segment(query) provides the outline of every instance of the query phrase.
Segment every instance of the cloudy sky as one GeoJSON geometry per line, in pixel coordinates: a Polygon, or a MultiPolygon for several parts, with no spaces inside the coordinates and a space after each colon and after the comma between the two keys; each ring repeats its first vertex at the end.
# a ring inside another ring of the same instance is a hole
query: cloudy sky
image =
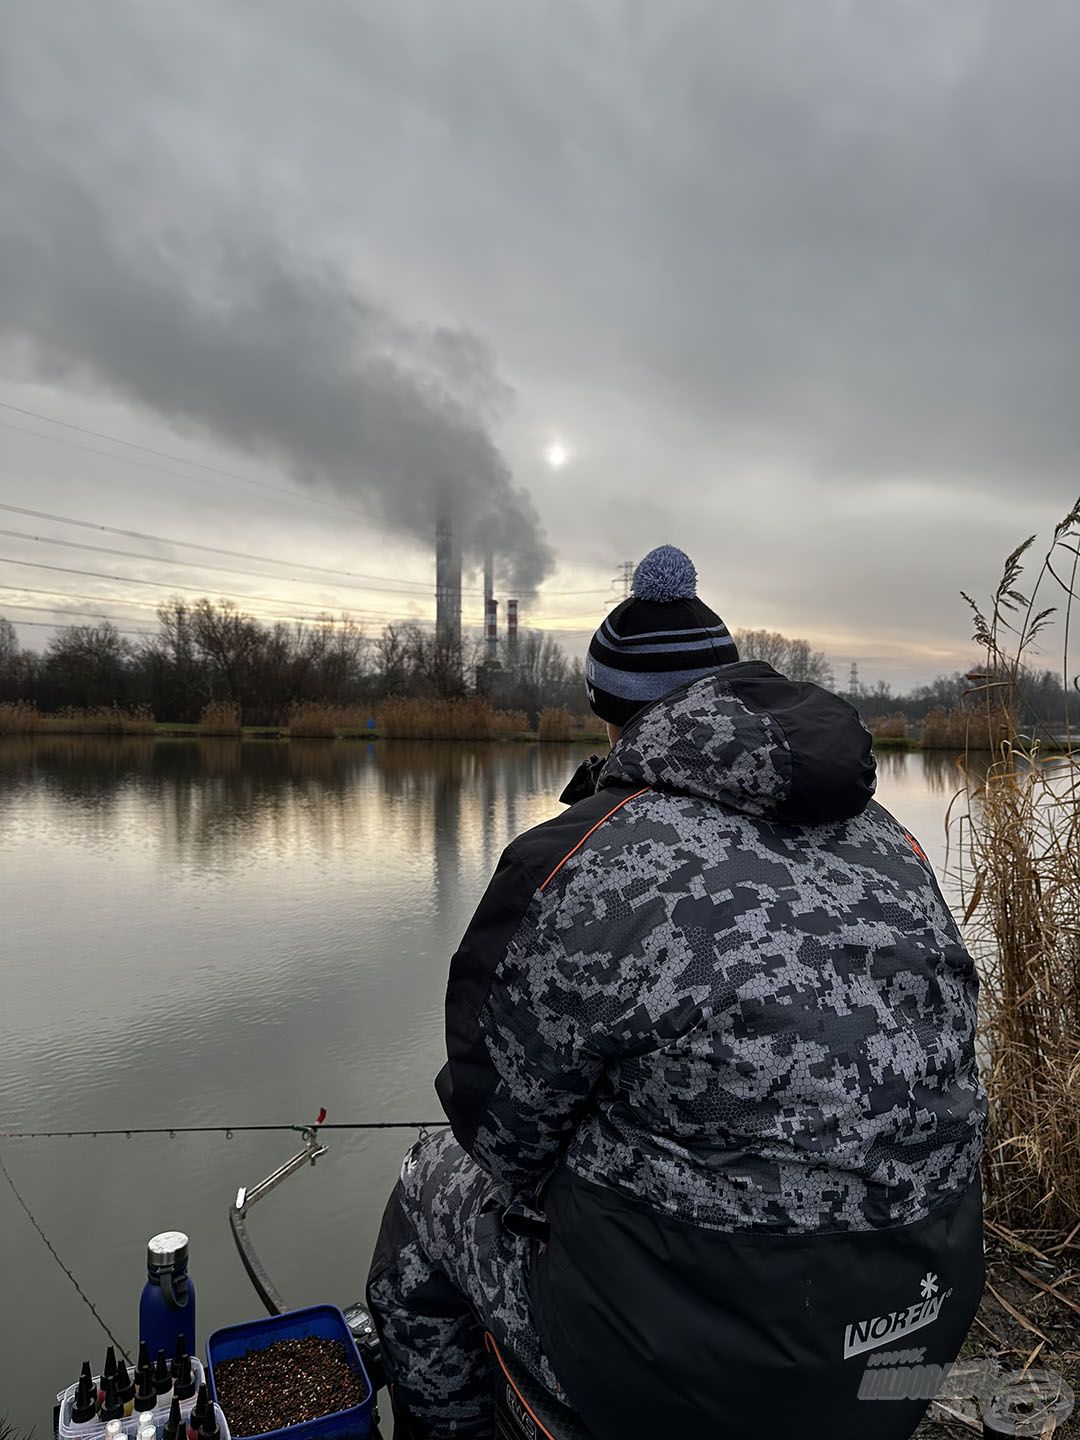
{"type": "Polygon", "coordinates": [[[1080,488],[1080,9],[1073,0],[634,0],[375,0],[0,2],[0,501],[0,531],[0,607],[39,645],[58,604],[146,628],[168,587],[236,596],[264,615],[351,608],[373,629],[394,615],[432,616],[434,497],[451,494],[469,544],[497,543],[502,594],[537,588],[525,614],[578,647],[609,602],[616,567],[664,540],[683,545],[698,564],[703,595],[732,626],[767,626],[812,639],[836,664],[902,686],[963,665],[973,652],[960,587],[985,594],[1014,543],[1060,518],[1080,488]]]}

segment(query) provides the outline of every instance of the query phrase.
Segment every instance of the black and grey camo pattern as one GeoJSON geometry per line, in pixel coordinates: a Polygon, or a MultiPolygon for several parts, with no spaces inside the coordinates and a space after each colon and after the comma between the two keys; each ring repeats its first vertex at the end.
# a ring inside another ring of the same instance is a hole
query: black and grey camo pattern
{"type": "Polygon", "coordinates": [[[973,1050],[978,985],[971,960],[930,871],[898,824],[879,804],[844,822],[799,827],[755,818],[784,785],[785,746],[752,716],[765,740],[736,763],[742,814],[717,803],[719,781],[728,731],[724,714],[669,718],[661,705],[652,732],[639,726],[630,746],[617,745],[606,771],[624,783],[665,786],[632,799],[575,854],[532,905],[499,966],[480,1020],[499,1081],[471,1149],[505,1183],[522,1187],[562,1156],[576,1173],[703,1227],[790,1232],[861,1230],[909,1223],[956,1199],[976,1172],[986,1112],[973,1050]]]}
{"type": "Polygon", "coordinates": [[[600,786],[615,781],[659,786],[667,790],[711,799],[756,816],[770,815],[788,798],[792,782],[792,754],[783,730],[771,714],[751,711],[732,692],[721,673],[708,676],[669,701],[650,709],[615,747],[601,773],[600,786]]]}
{"type": "Polygon", "coordinates": [[[541,1348],[533,1325],[527,1291],[529,1242],[506,1231],[499,1220],[514,1195],[479,1168],[447,1130],[432,1134],[414,1145],[404,1159],[399,1183],[391,1196],[368,1282],[368,1299],[379,1330],[388,1377],[394,1388],[395,1404],[405,1410],[419,1435],[479,1439],[492,1435],[492,1372],[482,1333],[488,1329],[549,1392],[566,1402],[541,1348]]]}

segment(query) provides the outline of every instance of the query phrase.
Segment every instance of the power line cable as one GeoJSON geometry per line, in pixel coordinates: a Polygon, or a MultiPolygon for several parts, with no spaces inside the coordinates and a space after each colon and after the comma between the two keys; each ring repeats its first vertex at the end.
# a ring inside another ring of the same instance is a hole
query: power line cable
{"type": "MultiPolygon", "coordinates": [[[[158,614],[161,602],[126,600],[121,597],[17,585],[0,584],[0,591],[12,591],[21,596],[27,594],[41,595],[63,600],[86,600],[110,606],[118,606],[158,614]]],[[[279,612],[266,612],[252,607],[249,612],[253,618],[263,621],[301,621],[307,618],[279,612]]],[[[0,601],[0,607],[15,608],[17,601],[0,601]]],[[[382,612],[350,612],[351,614],[377,617],[382,612]]],[[[342,622],[338,617],[330,616],[330,622],[335,625],[342,622]]]]}
{"type": "MultiPolygon", "coordinates": [[[[368,512],[356,507],[325,500],[317,496],[304,494],[200,461],[179,456],[85,427],[0,400],[0,407],[31,418],[55,425],[178,463],[202,469],[219,476],[236,480],[242,483],[257,486],[282,495],[295,504],[315,504],[362,517],[366,523],[361,527],[382,534],[381,528],[373,523],[368,512]]],[[[68,445],[105,458],[123,460],[127,463],[140,463],[129,458],[66,441],[59,437],[25,429],[0,420],[0,425],[30,437],[68,445]]],[[[563,590],[558,593],[578,595],[607,593],[607,586],[578,590],[563,590]]],[[[198,478],[152,465],[146,467],[180,479],[194,480],[198,478]]],[[[266,557],[267,563],[300,565],[306,569],[323,569],[323,567],[307,566],[299,562],[282,562],[266,557]]],[[[163,543],[186,545],[203,550],[213,549],[190,542],[168,540],[163,543]]],[[[462,593],[483,594],[482,588],[465,588],[462,593]]],[[[239,555],[243,552],[217,551],[215,553],[239,555]]],[[[63,523],[86,524],[90,522],[67,521],[63,523]]],[[[350,574],[347,570],[327,573],[350,574]]],[[[136,538],[161,538],[140,535],[136,538]]],[[[40,512],[25,511],[20,513],[36,514],[40,512]]],[[[105,525],[92,528],[109,529],[105,525]]],[[[4,510],[18,507],[2,506],[4,510]]]]}
{"type": "MultiPolygon", "coordinates": [[[[0,562],[28,568],[36,568],[53,572],[114,581],[120,583],[150,586],[171,591],[186,591],[205,597],[207,587],[184,585],[178,582],[166,582],[142,579],[24,560],[13,557],[0,556],[0,562]]],[[[327,612],[325,606],[320,613],[317,607],[291,598],[251,595],[235,597],[221,597],[247,603],[252,601],[289,606],[301,605],[317,611],[316,615],[306,618],[315,619],[327,612]]],[[[368,611],[359,611],[355,613],[377,616],[380,612],[368,611]]],[[[386,612],[390,619],[410,618],[386,612]]],[[[426,618],[418,623],[425,623],[426,618]]],[[[417,623],[414,616],[413,623],[417,623]]]]}
{"type": "MultiPolygon", "coordinates": [[[[205,462],[180,456],[102,432],[6,402],[0,401],[0,407],[28,417],[177,463],[203,470],[215,475],[285,496],[294,503],[310,503],[356,515],[365,521],[367,528],[375,529],[369,514],[358,507],[326,500],[314,495],[303,495],[293,490],[251,477],[205,462]]],[[[8,422],[1,422],[8,428],[37,438],[64,444],[112,459],[126,458],[35,431],[12,425],[8,422]]],[[[151,465],[147,467],[177,476],[179,472],[162,470],[159,466],[151,465]]]]}
{"type": "MultiPolygon", "coordinates": [[[[22,626],[29,626],[37,628],[64,629],[82,629],[87,627],[83,625],[65,623],[50,621],[38,621],[19,619],[12,623],[22,626]]],[[[151,637],[158,632],[146,630],[121,629],[117,628],[115,633],[126,636],[144,636],[151,637]]]]}
{"type": "MultiPolygon", "coordinates": [[[[356,572],[207,545],[174,537],[167,537],[5,503],[0,503],[0,511],[22,515],[134,539],[169,545],[232,558],[240,558],[291,569],[309,570],[319,574],[344,577],[370,582],[383,582],[396,587],[407,587],[429,594],[433,593],[432,582],[415,581],[364,572],[356,572]]],[[[558,590],[555,595],[579,595],[608,593],[604,588],[578,590],[558,590]]],[[[481,595],[485,593],[482,588],[463,587],[461,594],[466,595],[481,595]]],[[[170,560],[166,563],[194,564],[195,562],[170,560]]],[[[130,552],[110,551],[104,553],[126,554],[130,552]]],[[[262,578],[289,578],[293,577],[263,576],[262,578]]],[[[367,589],[366,585],[346,588],[367,589]]],[[[236,571],[231,573],[247,574],[251,572],[236,571]]]]}
{"type": "MultiPolygon", "coordinates": [[[[259,579],[270,579],[276,582],[303,584],[303,580],[297,577],[253,572],[235,567],[124,550],[113,547],[101,546],[50,536],[46,536],[0,527],[0,535],[115,557],[141,560],[169,566],[179,566],[204,571],[211,571],[259,579]]],[[[338,589],[358,589],[371,594],[372,586],[337,585],[338,589]]],[[[428,595],[434,595],[434,587],[424,587],[428,595]]],[[[296,603],[310,606],[310,602],[290,601],[296,603]]],[[[400,593],[396,591],[385,591],[393,594],[400,593]]],[[[415,598],[410,593],[405,598],[415,598]]]]}
{"type": "MultiPolygon", "coordinates": [[[[131,530],[8,504],[0,503],[0,511],[4,511],[129,538],[191,549],[206,553],[270,564],[287,568],[308,570],[327,575],[340,576],[367,581],[385,581],[394,586],[406,586],[429,593],[434,591],[430,583],[330,568],[299,561],[281,560],[274,557],[204,545],[200,543],[131,530]]],[[[482,589],[461,592],[483,594],[482,589]]]]}
{"type": "MultiPolygon", "coordinates": [[[[244,613],[261,622],[282,622],[304,624],[327,624],[334,626],[355,622],[376,621],[382,619],[399,620],[403,617],[394,613],[364,609],[346,611],[343,616],[329,615],[312,617],[278,611],[267,611],[248,606],[245,601],[244,613]]],[[[41,595],[63,600],[74,599],[99,602],[107,606],[123,606],[157,615],[162,602],[155,603],[141,600],[126,600],[119,596],[91,594],[0,583],[0,591],[12,591],[21,596],[27,594],[41,595]]],[[[0,602],[0,607],[16,608],[17,602],[13,600],[0,602]]],[[[418,624],[432,624],[430,619],[409,621],[418,624]]],[[[122,617],[126,620],[143,617],[122,617]]]]}

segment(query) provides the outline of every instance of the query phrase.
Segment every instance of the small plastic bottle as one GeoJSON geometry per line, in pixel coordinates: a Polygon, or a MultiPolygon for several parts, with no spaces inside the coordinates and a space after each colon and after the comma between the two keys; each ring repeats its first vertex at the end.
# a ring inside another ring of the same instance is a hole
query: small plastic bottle
{"type": "Polygon", "coordinates": [[[199,1387],[195,1403],[189,1415],[187,1424],[188,1440],[198,1440],[200,1428],[203,1416],[208,1405],[207,1385],[204,1381],[199,1387]]]}
{"type": "Polygon", "coordinates": [[[70,1416],[71,1426],[87,1426],[97,1423],[98,1400],[98,1389],[91,1371],[89,1361],[85,1361],[83,1365],[73,1401],[70,1416]]]}
{"type": "Polygon", "coordinates": [[[160,1348],[157,1353],[157,1358],[153,1373],[153,1381],[158,1400],[158,1404],[162,1406],[167,1404],[172,1395],[173,1383],[169,1362],[164,1348],[160,1348]]]}
{"type": "Polygon", "coordinates": [[[196,1394],[197,1388],[196,1370],[190,1355],[185,1354],[181,1363],[178,1373],[174,1374],[173,1389],[174,1397],[183,1400],[189,1399],[196,1394]]]}
{"type": "Polygon", "coordinates": [[[124,1405],[119,1399],[117,1392],[116,1372],[105,1379],[105,1394],[100,1406],[98,1416],[99,1420],[118,1423],[122,1420],[124,1412],[124,1405]]]}
{"type": "Polygon", "coordinates": [[[154,1385],[152,1368],[148,1364],[144,1367],[140,1365],[137,1375],[137,1387],[133,1402],[133,1410],[136,1416],[153,1412],[157,1405],[157,1393],[154,1385]]]}
{"type": "Polygon", "coordinates": [[[168,1418],[163,1428],[161,1440],[186,1440],[186,1427],[181,1412],[179,1399],[174,1393],[168,1418]]]}
{"type": "Polygon", "coordinates": [[[104,1403],[107,1381],[110,1376],[115,1376],[117,1371],[117,1364],[114,1347],[110,1345],[107,1350],[106,1358],[99,1382],[98,1393],[99,1404],[104,1403]]]}
{"type": "Polygon", "coordinates": [[[124,1418],[130,1417],[133,1412],[133,1404],[136,1391],[136,1383],[134,1374],[129,1374],[125,1360],[121,1359],[118,1364],[116,1373],[117,1395],[124,1407],[124,1418]]]}

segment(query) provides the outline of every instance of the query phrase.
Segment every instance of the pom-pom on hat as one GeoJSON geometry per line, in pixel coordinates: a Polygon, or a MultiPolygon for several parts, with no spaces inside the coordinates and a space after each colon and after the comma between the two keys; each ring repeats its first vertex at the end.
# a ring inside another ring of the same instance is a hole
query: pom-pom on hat
{"type": "Polygon", "coordinates": [[[585,669],[590,708],[603,720],[622,726],[641,708],[739,658],[737,647],[722,620],[697,597],[697,573],[686,553],[671,545],[661,545],[647,554],[635,570],[631,596],[609,615],[591,639],[585,669]]]}

